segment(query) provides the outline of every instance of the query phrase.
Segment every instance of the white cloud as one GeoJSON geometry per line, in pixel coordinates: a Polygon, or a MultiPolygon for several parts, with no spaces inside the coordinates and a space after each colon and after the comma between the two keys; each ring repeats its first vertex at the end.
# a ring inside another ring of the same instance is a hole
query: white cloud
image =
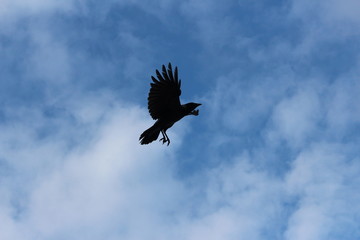
{"type": "MultiPolygon", "coordinates": [[[[37,129],[16,132],[13,128],[7,128],[7,132],[1,136],[4,147],[11,137],[16,137],[18,146],[15,154],[10,146],[2,153],[1,158],[6,160],[6,164],[19,171],[19,164],[23,165],[20,177],[16,174],[5,175],[1,177],[7,182],[14,182],[18,184],[9,184],[1,188],[1,195],[7,194],[8,198],[3,200],[1,206],[1,221],[9,227],[0,233],[0,239],[46,239],[64,235],[73,238],[88,237],[87,232],[95,235],[89,239],[105,238],[122,228],[124,232],[118,234],[139,239],[146,236],[157,235],[156,229],[162,226],[163,217],[170,213],[178,203],[182,187],[171,176],[173,157],[169,150],[158,144],[144,147],[138,144],[137,140],[140,132],[149,126],[140,119],[144,118],[144,111],[135,107],[122,107],[116,106],[103,110],[106,117],[96,124],[83,125],[78,117],[78,125],[92,132],[84,141],[75,146],[64,155],[62,140],[52,137],[52,144],[47,144],[33,136],[37,129]],[[24,198],[19,209],[16,198],[20,191],[24,198]],[[149,228],[142,225],[147,221],[149,228]],[[20,211],[14,217],[13,212],[20,211]],[[141,227],[141,232],[135,231],[141,227]]],[[[41,125],[46,120],[40,118],[37,122],[41,125]]],[[[18,128],[28,128],[17,123],[18,128]]],[[[59,128],[67,128],[65,124],[59,128]]]]}
{"type": "Polygon", "coordinates": [[[334,239],[339,234],[346,240],[352,233],[341,232],[345,226],[351,226],[356,225],[356,218],[355,216],[359,214],[360,210],[356,203],[359,201],[360,195],[354,190],[359,183],[360,165],[355,157],[347,156],[347,151],[348,147],[343,145],[327,143],[315,144],[309,149],[301,153],[293,163],[293,167],[286,179],[288,192],[298,197],[298,208],[290,217],[288,229],[285,234],[287,239],[334,239]]]}
{"type": "MultiPolygon", "coordinates": [[[[329,97],[328,108],[326,114],[326,118],[329,128],[334,137],[343,137],[344,134],[348,133],[355,125],[360,123],[360,110],[357,103],[360,101],[360,84],[358,83],[357,76],[345,76],[332,85],[330,90],[329,97]]],[[[359,70],[356,70],[355,72],[355,73],[359,70]]]]}
{"type": "Polygon", "coordinates": [[[221,123],[221,127],[223,128],[242,133],[250,131],[255,127],[260,127],[264,124],[278,102],[287,91],[295,86],[294,78],[289,71],[280,69],[273,76],[261,75],[256,78],[248,79],[242,75],[241,69],[235,69],[234,71],[223,76],[217,79],[216,86],[210,93],[205,100],[205,104],[210,110],[211,117],[209,121],[210,125],[221,123]]]}
{"type": "Polygon", "coordinates": [[[310,17],[312,18],[316,18],[322,21],[327,24],[354,24],[352,27],[359,23],[360,19],[360,3],[355,0],[347,0],[339,2],[340,1],[331,0],[326,2],[320,1],[308,1],[310,0],[302,1],[298,1],[294,0],[292,6],[292,12],[296,15],[302,18],[306,18],[310,17]]]}
{"type": "Polygon", "coordinates": [[[71,72],[70,59],[70,55],[68,51],[67,46],[60,42],[55,38],[48,34],[46,30],[34,29],[31,31],[32,43],[34,46],[28,65],[28,74],[32,75],[39,80],[46,81],[50,82],[55,85],[62,85],[68,81],[69,81],[71,72]]]}
{"type": "Polygon", "coordinates": [[[234,159],[232,164],[225,164],[213,170],[208,171],[206,175],[206,181],[203,198],[199,203],[192,218],[186,221],[185,225],[187,233],[186,239],[237,239],[241,238],[252,239],[261,239],[269,234],[268,230],[272,229],[271,235],[276,235],[280,230],[280,226],[277,222],[281,212],[278,212],[283,196],[283,192],[281,182],[261,171],[257,170],[255,166],[251,163],[251,159],[245,154],[234,159]]]}
{"type": "MultiPolygon", "coordinates": [[[[181,13],[189,21],[194,24],[194,28],[192,30],[192,36],[200,42],[203,49],[215,59],[223,55],[223,51],[237,45],[241,41],[243,41],[242,34],[239,34],[239,29],[240,27],[238,23],[231,15],[227,16],[227,12],[232,7],[236,8],[232,1],[221,2],[215,1],[201,1],[197,0],[195,1],[183,1],[180,6],[181,13]]],[[[225,58],[221,61],[217,61],[217,64],[227,64],[222,61],[229,60],[230,55],[227,55],[228,59],[225,58]]],[[[207,59],[208,62],[211,59],[207,59]]]]}
{"type": "MultiPolygon", "coordinates": [[[[2,143],[12,135],[23,141],[15,152],[9,148],[2,157],[11,168],[19,169],[18,164],[22,164],[22,176],[10,175],[2,175],[3,180],[16,183],[1,186],[1,202],[0,221],[8,228],[0,233],[1,239],[45,239],[57,237],[71,239],[87,238],[92,239],[106,238],[139,239],[150,238],[169,239],[237,239],[241,237],[249,239],[263,239],[265,235],[277,238],[285,237],[289,239],[323,239],[332,234],[331,227],[339,221],[333,220],[342,214],[352,221],[354,213],[347,211],[345,205],[354,204],[359,200],[357,195],[350,193],[356,187],[352,185],[347,186],[344,182],[360,181],[358,174],[359,167],[355,160],[351,166],[347,165],[346,148],[333,145],[314,145],[312,149],[303,151],[296,159],[286,179],[268,174],[266,170],[257,167],[249,153],[237,157],[231,156],[231,163],[227,162],[194,178],[194,181],[177,179],[173,176],[174,164],[177,158],[172,145],[168,148],[156,143],[148,146],[140,146],[137,141],[139,133],[148,127],[151,121],[143,122],[147,115],[146,111],[133,106],[128,107],[124,104],[109,104],[115,101],[106,95],[102,97],[79,99],[74,103],[66,105],[80,126],[90,132],[89,138],[75,146],[64,154],[64,147],[60,138],[52,138],[52,143],[47,144],[33,135],[37,128],[30,128],[26,125],[17,124],[16,128],[7,128],[6,134],[2,135],[2,143]],[[293,196],[299,199],[299,207],[294,209],[289,219],[286,232],[282,231],[282,226],[287,220],[285,211],[291,211],[282,205],[293,196]],[[20,202],[13,201],[21,191],[24,199],[20,202]]],[[[36,112],[31,116],[33,126],[43,125],[44,119],[36,112]]],[[[301,91],[289,103],[301,103],[309,92],[301,91]]],[[[64,118],[62,128],[69,128],[64,118]]]]}
{"type": "Polygon", "coordinates": [[[28,15],[46,13],[52,11],[61,9],[67,11],[72,9],[73,1],[65,1],[49,0],[45,1],[39,0],[25,0],[27,1],[19,0],[0,0],[0,21],[8,21],[21,15],[28,15]]]}
{"type": "Polygon", "coordinates": [[[277,135],[286,140],[291,145],[297,146],[303,144],[308,138],[317,134],[316,130],[320,118],[323,113],[321,110],[318,94],[315,89],[308,88],[306,89],[301,89],[290,98],[286,98],[277,105],[274,111],[272,118],[273,123],[276,129],[273,133],[270,133],[270,138],[277,137],[272,135],[277,135]]]}
{"type": "MultiPolygon", "coordinates": [[[[112,91],[80,92],[76,89],[70,94],[66,89],[74,86],[69,77],[74,69],[71,65],[72,52],[45,29],[33,31],[31,37],[36,46],[30,62],[31,73],[43,79],[46,86],[64,86],[59,95],[47,94],[42,104],[3,110],[10,121],[0,122],[0,167],[0,196],[0,225],[6,230],[0,231],[0,239],[212,239],[322,239],[356,229],[356,220],[359,214],[358,204],[360,196],[356,191],[360,181],[356,145],[338,143],[360,120],[358,107],[359,85],[351,81],[344,83],[343,77],[337,78],[332,84],[317,78],[300,82],[293,71],[285,66],[279,66],[266,73],[258,73],[255,77],[238,66],[230,72],[220,73],[214,89],[204,89],[209,92],[204,105],[209,113],[208,125],[214,135],[214,139],[207,139],[198,150],[201,154],[213,151],[221,164],[208,166],[187,179],[176,176],[176,162],[184,161],[177,153],[187,130],[185,121],[172,129],[172,144],[168,148],[157,143],[141,147],[137,141],[139,134],[152,123],[145,110],[123,100],[123,96],[114,97],[112,91]],[[212,149],[216,142],[229,143],[236,137],[247,137],[246,133],[257,134],[258,143],[249,147],[240,145],[223,152],[212,149]],[[269,163],[269,170],[258,164],[260,157],[277,161],[287,172],[285,176],[273,174],[278,170],[269,163]],[[281,138],[297,148],[285,157],[279,155],[275,146],[281,138]],[[46,116],[43,108],[60,109],[51,116],[46,116]],[[238,157],[239,151],[247,152],[238,157]]],[[[241,34],[231,26],[236,20],[225,18],[223,6],[213,2],[205,7],[199,1],[182,3],[181,8],[182,14],[195,21],[200,38],[209,50],[230,58],[240,58],[220,49],[236,39],[242,39],[241,34]]],[[[131,56],[124,61],[123,74],[127,79],[140,74],[138,66],[143,67],[142,53],[152,51],[142,38],[128,29],[118,35],[119,41],[131,48],[131,56]]],[[[236,48],[249,47],[254,55],[249,59],[270,67],[273,59],[297,49],[280,40],[272,50],[255,51],[251,38],[235,44],[236,48]]],[[[298,48],[310,49],[321,42],[316,27],[306,32],[298,48]]],[[[40,7],[39,1],[31,1],[34,13],[67,7],[59,3],[47,3],[40,7]]],[[[147,11],[169,10],[174,6],[171,2],[159,1],[147,11]]],[[[340,10],[336,18],[347,18],[345,8],[340,10]]],[[[19,6],[20,1],[6,2],[5,6],[19,6]]],[[[328,12],[336,11],[335,3],[331,2],[328,12]]],[[[82,63],[86,63],[86,56],[75,56],[82,63]]],[[[348,21],[357,21],[354,13],[348,21]]],[[[143,5],[132,1],[145,9],[150,3],[143,5]]],[[[195,161],[207,161],[204,156],[195,161]]],[[[326,6],[318,3],[321,8],[326,6]]]]}
{"type": "Polygon", "coordinates": [[[360,13],[359,2],[355,0],[337,1],[332,0],[330,1],[303,1],[293,0],[289,15],[290,19],[299,19],[302,23],[301,31],[304,32],[300,42],[296,47],[296,54],[300,56],[311,54],[314,50],[320,48],[324,42],[339,42],[356,37],[359,37],[360,32],[358,27],[360,19],[360,13]]]}

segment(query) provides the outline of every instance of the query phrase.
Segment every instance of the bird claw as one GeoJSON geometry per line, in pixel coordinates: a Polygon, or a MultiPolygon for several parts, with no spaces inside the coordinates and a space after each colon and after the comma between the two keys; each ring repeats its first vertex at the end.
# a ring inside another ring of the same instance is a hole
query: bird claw
{"type": "Polygon", "coordinates": [[[163,144],[167,142],[167,146],[169,146],[170,142],[170,140],[169,139],[165,139],[164,137],[158,140],[161,141],[162,141],[163,144]]]}

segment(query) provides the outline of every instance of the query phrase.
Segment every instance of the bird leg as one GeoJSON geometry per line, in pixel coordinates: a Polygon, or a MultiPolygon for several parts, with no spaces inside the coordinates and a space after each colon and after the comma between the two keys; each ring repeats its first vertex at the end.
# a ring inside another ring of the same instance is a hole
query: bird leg
{"type": "Polygon", "coordinates": [[[169,146],[170,142],[170,140],[166,133],[166,131],[164,131],[164,133],[167,139],[167,146],[169,146]]]}
{"type": "Polygon", "coordinates": [[[160,139],[159,140],[159,141],[163,141],[163,145],[166,141],[165,138],[166,140],[164,133],[162,129],[161,131],[163,137],[160,139]]]}
{"type": "Polygon", "coordinates": [[[163,144],[167,142],[168,144],[167,145],[171,144],[170,143],[170,140],[167,135],[165,131],[163,130],[161,130],[161,132],[163,136],[159,141],[162,141],[163,143],[163,144]]]}

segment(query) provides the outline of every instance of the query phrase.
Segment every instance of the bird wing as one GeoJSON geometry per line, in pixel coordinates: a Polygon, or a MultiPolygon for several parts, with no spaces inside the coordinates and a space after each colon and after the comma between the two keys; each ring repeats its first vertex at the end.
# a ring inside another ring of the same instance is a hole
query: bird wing
{"type": "Polygon", "coordinates": [[[169,63],[167,71],[164,65],[162,65],[162,74],[156,69],[156,74],[157,78],[151,76],[152,80],[150,91],[148,97],[148,109],[151,116],[154,120],[158,119],[165,115],[168,112],[181,106],[179,97],[181,94],[181,80],[178,79],[178,72],[176,66],[173,74],[172,70],[171,63],[169,63]]]}

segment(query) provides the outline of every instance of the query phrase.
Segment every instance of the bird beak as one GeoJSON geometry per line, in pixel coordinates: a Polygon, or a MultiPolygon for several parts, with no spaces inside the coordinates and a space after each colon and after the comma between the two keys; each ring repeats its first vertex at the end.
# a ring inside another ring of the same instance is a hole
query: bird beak
{"type": "MultiPolygon", "coordinates": [[[[199,114],[199,110],[194,110],[189,114],[196,116],[200,115],[199,114]]],[[[196,107],[198,107],[199,106],[203,104],[196,103],[196,107]]]]}
{"type": "Polygon", "coordinates": [[[189,114],[197,116],[199,115],[199,110],[194,110],[189,114]]]}

